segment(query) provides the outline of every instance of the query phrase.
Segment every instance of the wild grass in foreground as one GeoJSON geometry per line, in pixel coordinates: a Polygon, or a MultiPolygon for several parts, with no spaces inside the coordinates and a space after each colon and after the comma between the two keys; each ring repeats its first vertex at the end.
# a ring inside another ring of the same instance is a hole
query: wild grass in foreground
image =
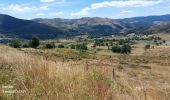
{"type": "Polygon", "coordinates": [[[3,92],[8,90],[2,88],[1,90],[0,99],[5,100],[15,99],[18,100],[169,100],[170,96],[170,90],[168,87],[170,80],[168,72],[170,68],[166,66],[161,70],[159,71],[160,66],[155,67],[155,68],[151,65],[154,61],[146,66],[142,65],[144,63],[139,63],[135,60],[141,60],[141,59],[129,56],[96,56],[96,59],[91,58],[74,61],[72,60],[63,61],[59,59],[54,59],[52,60],[48,59],[44,56],[40,56],[32,54],[28,54],[21,51],[4,46],[0,46],[0,82],[0,86],[8,86],[12,84],[13,88],[9,90],[22,90],[21,92],[7,93],[3,92]],[[115,76],[113,79],[113,67],[115,70],[115,76]],[[132,66],[143,66],[145,67],[131,67],[132,66]],[[152,66],[149,69],[148,66],[152,66]],[[128,60],[125,58],[128,57],[128,60]]]}

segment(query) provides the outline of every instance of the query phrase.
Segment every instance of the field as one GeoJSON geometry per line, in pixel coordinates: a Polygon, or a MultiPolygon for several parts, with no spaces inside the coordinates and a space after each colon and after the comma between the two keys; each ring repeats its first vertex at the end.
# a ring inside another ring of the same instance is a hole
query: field
{"type": "MultiPolygon", "coordinates": [[[[0,97],[1,100],[169,100],[170,96],[170,39],[170,35],[159,35],[162,39],[166,40],[166,44],[159,45],[155,45],[154,42],[149,42],[145,40],[141,40],[136,43],[131,46],[133,46],[131,54],[125,54],[113,53],[107,49],[107,46],[96,46],[96,50],[92,48],[93,43],[89,39],[87,43],[88,51],[81,53],[77,50],[68,48],[41,49],[23,48],[16,49],[8,46],[0,45],[0,84],[1,88],[0,97]],[[149,43],[154,47],[147,50],[144,50],[145,45],[149,43]]],[[[74,41],[65,40],[61,40],[58,42],[54,42],[57,44],[63,44],[69,47],[70,43],[74,43],[74,41]]],[[[45,43],[46,41],[42,41],[45,43]]]]}

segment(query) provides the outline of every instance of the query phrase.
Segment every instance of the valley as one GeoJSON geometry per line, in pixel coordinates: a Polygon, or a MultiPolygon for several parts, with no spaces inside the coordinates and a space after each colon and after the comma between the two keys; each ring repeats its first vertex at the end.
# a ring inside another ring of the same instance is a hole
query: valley
{"type": "Polygon", "coordinates": [[[30,39],[34,35],[38,36],[39,38],[44,40],[49,39],[65,38],[70,37],[75,37],[81,35],[86,35],[90,38],[99,38],[104,36],[121,35],[125,35],[133,33],[140,34],[144,34],[146,35],[160,33],[169,33],[170,24],[169,19],[170,21],[170,15],[150,16],[143,17],[139,17],[120,19],[103,18],[99,17],[85,17],[77,19],[65,19],[59,18],[47,19],[40,18],[29,20],[21,19],[13,17],[8,15],[0,14],[0,33],[5,36],[9,38],[13,38],[30,39]]]}
{"type": "Polygon", "coordinates": [[[40,45],[36,49],[32,48],[12,48],[8,46],[0,45],[0,66],[1,70],[0,79],[0,83],[3,87],[3,85],[8,86],[12,85],[14,87],[11,89],[2,89],[5,91],[22,90],[22,93],[1,93],[0,98],[7,99],[29,99],[52,100],[54,99],[63,100],[109,100],[168,100],[170,95],[170,73],[169,75],[170,67],[170,35],[164,33],[162,34],[155,34],[148,36],[143,35],[125,36],[105,37],[94,39],[89,39],[86,35],[79,37],[63,39],[40,40],[40,45]],[[113,47],[116,45],[120,46],[129,43],[131,47],[131,52],[126,52],[114,53],[113,47]],[[88,47],[86,49],[83,45],[78,45],[80,44],[84,44],[88,47]],[[48,46],[54,44],[55,47],[48,46]],[[145,45],[150,45],[149,48],[145,45]]]}
{"type": "Polygon", "coordinates": [[[169,11],[170,7],[170,0],[0,0],[0,100],[170,100],[170,15],[169,11]]]}

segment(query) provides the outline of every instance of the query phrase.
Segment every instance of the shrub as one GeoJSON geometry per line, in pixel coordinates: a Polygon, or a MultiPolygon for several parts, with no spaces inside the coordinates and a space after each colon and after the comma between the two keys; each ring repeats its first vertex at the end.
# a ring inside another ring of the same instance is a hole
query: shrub
{"type": "Polygon", "coordinates": [[[55,48],[55,43],[53,42],[52,43],[48,43],[44,46],[46,47],[44,48],[51,49],[55,48]]]}
{"type": "Polygon", "coordinates": [[[94,45],[97,46],[104,46],[105,44],[104,45],[104,40],[102,39],[96,39],[94,45]]]}
{"type": "Polygon", "coordinates": [[[106,46],[108,47],[108,51],[110,48],[109,47],[109,43],[106,43],[106,46]]]}
{"type": "Polygon", "coordinates": [[[122,46],[117,46],[119,45],[113,46],[111,50],[113,51],[111,52],[117,53],[121,53],[126,54],[131,53],[131,46],[129,44],[125,44],[122,46]]]}
{"type": "Polygon", "coordinates": [[[58,48],[64,48],[64,45],[60,44],[59,46],[58,44],[58,48]]]}
{"type": "Polygon", "coordinates": [[[76,49],[76,47],[73,43],[71,46],[71,49],[76,49]]]}
{"type": "Polygon", "coordinates": [[[148,44],[146,45],[145,46],[145,52],[148,48],[149,50],[151,46],[148,44]]]}
{"type": "Polygon", "coordinates": [[[119,45],[122,45],[130,43],[130,39],[120,39],[118,42],[119,45]]]}
{"type": "Polygon", "coordinates": [[[16,48],[20,48],[21,46],[21,41],[19,39],[15,39],[11,41],[9,45],[12,47],[16,48]]]}
{"type": "Polygon", "coordinates": [[[113,42],[109,41],[111,42],[109,42],[110,46],[113,46],[113,42]]]}
{"type": "Polygon", "coordinates": [[[83,52],[87,50],[88,50],[87,46],[84,42],[83,44],[80,44],[76,45],[76,49],[79,49],[81,51],[79,52],[83,52]]]}
{"type": "Polygon", "coordinates": [[[121,53],[125,53],[126,54],[131,53],[131,46],[128,44],[124,44],[121,49],[121,53]]]}
{"type": "Polygon", "coordinates": [[[21,46],[24,48],[28,48],[30,46],[26,43],[21,46]]]}
{"type": "Polygon", "coordinates": [[[39,46],[40,42],[39,43],[39,38],[35,36],[34,35],[29,43],[30,47],[35,48],[37,48],[39,46]]]}
{"type": "Polygon", "coordinates": [[[112,52],[116,53],[120,53],[121,49],[121,47],[117,45],[115,46],[113,46],[111,50],[112,50],[112,52]]]}

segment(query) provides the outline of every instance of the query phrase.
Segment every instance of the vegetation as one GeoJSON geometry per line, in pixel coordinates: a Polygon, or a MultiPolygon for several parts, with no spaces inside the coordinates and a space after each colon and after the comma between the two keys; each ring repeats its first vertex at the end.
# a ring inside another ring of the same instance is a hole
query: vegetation
{"type": "MultiPolygon", "coordinates": [[[[9,84],[14,86],[16,90],[23,90],[23,93],[17,93],[9,95],[3,92],[0,98],[13,99],[30,99],[34,98],[38,100],[60,99],[69,100],[71,99],[76,100],[109,100],[115,99],[124,100],[125,98],[131,100],[142,99],[147,100],[151,98],[152,99],[164,100],[169,99],[169,90],[165,90],[165,88],[169,88],[160,81],[164,81],[167,85],[170,79],[169,75],[168,77],[170,63],[167,63],[170,61],[169,56],[170,56],[169,39],[156,36],[140,36],[136,35],[135,37],[122,37],[112,38],[108,37],[95,39],[81,38],[70,39],[52,40],[39,41],[38,49],[28,48],[28,42],[26,41],[21,42],[20,49],[16,49],[5,46],[0,45],[0,51],[2,51],[0,54],[0,85],[9,84]],[[167,41],[165,46],[163,40],[167,41]],[[160,45],[156,46],[154,41],[160,45]],[[145,49],[150,49],[148,48],[152,48],[146,52],[145,49]],[[154,48],[150,47],[154,45],[154,48]]],[[[34,39],[29,40],[33,41],[34,39]]]]}
{"type": "Polygon", "coordinates": [[[130,43],[130,39],[120,39],[118,42],[119,45],[122,45],[130,43]]]}
{"type": "Polygon", "coordinates": [[[28,43],[24,43],[22,46],[22,48],[29,48],[29,44],[28,43]]]}
{"type": "Polygon", "coordinates": [[[116,45],[112,47],[112,52],[117,53],[121,53],[126,54],[131,53],[131,46],[127,44],[122,45],[124,46],[120,46],[116,45]]]}
{"type": "MultiPolygon", "coordinates": [[[[17,19],[9,16],[0,15],[0,23],[2,22],[1,28],[2,34],[16,36],[24,38],[23,41],[16,39],[10,41],[9,46],[0,44],[0,100],[169,100],[170,96],[170,34],[154,34],[150,35],[151,33],[162,32],[170,32],[170,24],[161,26],[153,25],[158,18],[150,20],[151,17],[130,19],[130,22],[136,22],[129,25],[129,19],[124,19],[124,21],[115,23],[111,19],[95,18],[86,18],[70,20],[65,21],[65,19],[58,19],[46,19],[45,23],[43,19],[37,19],[33,21],[17,19]],[[127,33],[136,32],[135,36],[123,36],[124,34],[120,36],[117,35],[113,37],[109,35],[117,34],[124,29],[121,28],[127,28],[127,33]],[[64,33],[67,37],[66,39],[48,40],[41,40],[37,37],[44,39],[58,37],[64,33]],[[30,33],[38,33],[32,39],[28,41],[24,39],[30,39],[31,35],[30,33]],[[95,21],[97,25],[88,25],[95,21]],[[14,88],[8,88],[8,85],[12,86],[14,88]],[[78,33],[81,36],[77,36],[78,33]]],[[[160,20],[168,22],[164,16],[160,20]]],[[[1,39],[5,37],[0,35],[1,39]]],[[[11,39],[7,39],[5,43],[7,42],[11,39]]],[[[4,43],[0,38],[0,43],[1,41],[4,43]]]]}
{"type": "Polygon", "coordinates": [[[64,45],[60,44],[59,46],[58,44],[58,48],[64,48],[64,45]]]}
{"type": "Polygon", "coordinates": [[[104,41],[103,39],[96,39],[94,45],[97,46],[105,46],[104,41]]]}
{"type": "Polygon", "coordinates": [[[86,44],[84,43],[82,44],[77,44],[76,46],[76,50],[77,48],[80,52],[84,52],[88,49],[86,44]]]}
{"type": "MultiPolygon", "coordinates": [[[[155,47],[155,49],[145,52],[143,48],[144,44],[142,46],[138,45],[132,50],[133,54],[125,55],[112,55],[107,48],[107,45],[95,54],[92,54],[93,50],[87,43],[83,43],[77,44],[77,42],[68,43],[68,44],[60,42],[56,45],[61,44],[66,47],[62,49],[55,48],[55,49],[21,49],[22,51],[12,48],[0,45],[0,85],[9,84],[13,86],[15,90],[20,90],[21,93],[17,93],[9,95],[3,92],[0,98],[13,99],[26,99],[31,100],[32,98],[42,100],[51,100],[55,99],[60,100],[62,99],[67,100],[73,99],[74,100],[84,100],[88,99],[93,100],[109,100],[115,99],[124,100],[125,98],[131,100],[141,99],[144,100],[152,99],[163,100],[168,100],[170,95],[168,88],[170,78],[169,75],[169,63],[170,49],[167,45],[167,48],[155,47]],[[79,53],[79,50],[83,45],[86,52],[79,53]],[[65,48],[68,46],[71,46],[72,43],[73,47],[79,47],[76,51],[76,49],[65,48]],[[136,55],[136,51],[141,54],[136,55]],[[160,81],[164,81],[167,85],[166,85],[160,81]],[[105,51],[105,54],[101,53],[105,51]]],[[[133,47],[128,44],[124,44],[122,45],[113,45],[114,48],[116,46],[120,48],[120,52],[126,52],[127,54],[128,48],[133,47]]],[[[117,40],[113,42],[116,44],[117,40]]],[[[50,44],[53,42],[47,42],[50,44]]],[[[93,49],[101,48],[97,47],[93,49]]],[[[115,48],[112,50],[116,50],[115,48]]]]}
{"type": "Polygon", "coordinates": [[[12,47],[16,48],[20,48],[21,46],[22,45],[20,40],[18,39],[15,39],[11,40],[11,41],[9,45],[12,47]]]}
{"type": "Polygon", "coordinates": [[[37,48],[39,46],[40,42],[39,43],[39,38],[35,36],[33,36],[29,43],[30,47],[35,48],[37,48]]]}
{"type": "Polygon", "coordinates": [[[45,48],[50,49],[52,49],[56,47],[54,42],[49,43],[45,44],[45,48]]]}
{"type": "Polygon", "coordinates": [[[72,44],[71,45],[71,49],[76,49],[76,45],[72,44]]]}
{"type": "Polygon", "coordinates": [[[144,47],[145,51],[151,48],[152,47],[148,44],[144,46],[146,47],[145,48],[144,47]]]}

